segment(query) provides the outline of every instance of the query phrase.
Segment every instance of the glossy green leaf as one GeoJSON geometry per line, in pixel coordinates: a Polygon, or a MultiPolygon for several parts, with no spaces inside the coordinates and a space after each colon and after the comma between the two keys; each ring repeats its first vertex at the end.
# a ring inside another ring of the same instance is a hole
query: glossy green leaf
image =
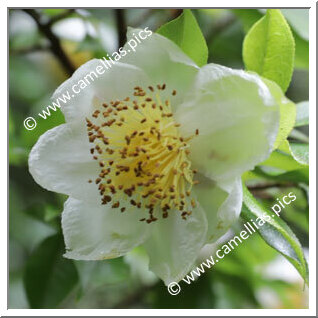
{"type": "Polygon", "coordinates": [[[297,148],[294,152],[298,150],[297,154],[299,157],[298,159],[295,154],[293,154],[289,143],[286,139],[280,146],[278,150],[272,152],[269,158],[260,164],[260,166],[253,171],[258,175],[275,181],[298,182],[309,183],[309,171],[308,166],[306,163],[306,158],[305,149],[297,148]],[[305,153],[301,153],[302,150],[305,153]],[[273,169],[271,170],[267,169],[265,168],[273,169]]]}
{"type": "Polygon", "coordinates": [[[256,224],[258,224],[257,219],[263,218],[266,222],[261,226],[259,226],[257,230],[264,240],[272,247],[284,256],[288,261],[292,263],[307,284],[308,284],[308,268],[301,245],[299,241],[293,232],[283,220],[273,212],[270,212],[261,205],[252,195],[244,185],[243,187],[243,202],[244,202],[241,216],[247,221],[253,219],[256,224]]]}
{"type": "Polygon", "coordinates": [[[262,166],[268,166],[280,169],[283,171],[291,171],[304,168],[303,167],[303,165],[302,165],[293,158],[290,154],[281,152],[282,151],[275,151],[271,153],[270,157],[260,164],[262,166]]]}
{"type": "Polygon", "coordinates": [[[208,53],[208,49],[206,44],[205,39],[197,22],[190,9],[185,9],[181,15],[177,18],[160,27],[156,32],[171,40],[179,46],[198,66],[202,66],[207,63],[208,53]]]}
{"type": "Polygon", "coordinates": [[[309,183],[309,169],[307,168],[302,168],[295,170],[285,172],[275,173],[271,173],[268,171],[264,171],[264,169],[257,167],[254,171],[255,174],[266,179],[275,181],[284,182],[304,183],[308,185],[309,183]]]}
{"type": "Polygon", "coordinates": [[[305,101],[298,103],[296,106],[296,118],[295,127],[307,125],[309,124],[309,101],[305,101]]]}
{"type": "Polygon", "coordinates": [[[75,266],[72,261],[63,257],[64,247],[63,239],[60,234],[49,237],[43,241],[37,249],[31,255],[26,265],[24,276],[24,283],[29,303],[31,308],[56,308],[59,304],[69,293],[73,289],[77,283],[79,278],[75,266]]]}
{"type": "Polygon", "coordinates": [[[290,132],[289,137],[297,141],[305,143],[309,143],[309,136],[304,133],[301,131],[297,129],[294,129],[290,132]]]}
{"type": "Polygon", "coordinates": [[[303,167],[308,166],[309,162],[309,145],[306,143],[290,143],[286,140],[280,145],[279,149],[284,152],[288,154],[299,164],[303,167]]]}
{"type": "MultiPolygon", "coordinates": [[[[305,25],[304,21],[300,23],[293,20],[296,17],[289,14],[285,15],[285,11],[307,11],[305,10],[298,10],[292,9],[288,10],[282,9],[282,12],[287,20],[290,24],[295,42],[295,60],[294,67],[300,69],[308,69],[309,65],[309,42],[306,38],[306,34],[308,34],[308,29],[301,29],[301,23],[305,25]]],[[[257,21],[263,17],[263,10],[251,9],[232,9],[232,11],[240,20],[243,25],[244,30],[246,34],[250,29],[257,21]]],[[[304,14],[301,12],[302,18],[304,18],[304,14]]]]}
{"type": "Polygon", "coordinates": [[[292,130],[294,126],[296,117],[296,108],[295,104],[285,97],[281,89],[277,84],[272,81],[268,80],[264,78],[263,80],[269,88],[271,92],[279,106],[280,112],[280,118],[279,129],[274,146],[274,149],[278,148],[281,143],[286,140],[289,134],[292,130]]]}
{"type": "Polygon", "coordinates": [[[292,77],[294,63],[295,47],[294,39],[290,28],[280,10],[276,9],[268,9],[266,15],[261,19],[255,23],[246,36],[243,45],[243,59],[247,70],[253,71],[262,76],[275,82],[282,88],[284,93],[287,89],[292,77]]]}
{"type": "Polygon", "coordinates": [[[308,165],[309,163],[309,146],[308,144],[296,143],[290,143],[290,148],[292,156],[293,156],[296,161],[302,164],[308,165]]]}

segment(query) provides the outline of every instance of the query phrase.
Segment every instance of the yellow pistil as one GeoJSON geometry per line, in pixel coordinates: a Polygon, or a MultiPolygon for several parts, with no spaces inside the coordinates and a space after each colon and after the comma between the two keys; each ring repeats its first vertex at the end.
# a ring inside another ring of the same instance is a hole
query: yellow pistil
{"type": "MultiPolygon", "coordinates": [[[[93,157],[98,163],[101,169],[95,181],[100,193],[102,204],[109,204],[114,208],[119,208],[122,213],[126,210],[126,206],[121,206],[120,202],[125,202],[139,208],[146,208],[149,213],[148,219],[140,219],[149,223],[157,220],[157,215],[161,212],[163,218],[167,218],[170,210],[178,210],[183,219],[190,215],[195,205],[191,193],[192,186],[196,183],[193,179],[194,172],[191,168],[191,163],[188,158],[189,150],[188,142],[192,137],[186,139],[181,137],[178,128],[181,124],[175,123],[171,109],[170,100],[161,101],[159,92],[167,88],[165,84],[155,87],[149,86],[147,92],[140,87],[135,87],[133,101],[128,97],[123,100],[112,101],[108,104],[104,103],[92,114],[91,119],[86,118],[88,137],[90,142],[94,145],[90,150],[93,157]],[[126,197],[125,201],[120,199],[126,197]]],[[[175,96],[177,92],[173,90],[171,95],[175,96]]],[[[197,129],[193,137],[199,133],[197,129]]]]}

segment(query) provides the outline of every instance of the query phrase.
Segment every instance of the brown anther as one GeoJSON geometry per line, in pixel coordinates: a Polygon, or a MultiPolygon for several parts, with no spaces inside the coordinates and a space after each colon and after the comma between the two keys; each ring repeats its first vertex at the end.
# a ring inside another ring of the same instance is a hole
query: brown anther
{"type": "Polygon", "coordinates": [[[196,129],[195,134],[198,135],[199,135],[199,129],[196,129]]]}
{"type": "Polygon", "coordinates": [[[130,143],[130,137],[129,136],[125,136],[125,139],[128,146],[130,143]]]}
{"type": "Polygon", "coordinates": [[[112,208],[117,208],[121,205],[120,204],[118,201],[116,202],[112,205],[112,208]]]}
{"type": "Polygon", "coordinates": [[[134,138],[137,134],[139,132],[135,131],[131,134],[130,138],[134,138]]]}
{"type": "Polygon", "coordinates": [[[177,92],[175,91],[177,90],[173,90],[172,95],[175,96],[177,92]]]}
{"type": "Polygon", "coordinates": [[[111,197],[112,196],[106,195],[103,197],[103,200],[106,202],[110,202],[112,200],[111,197]]]}
{"type": "Polygon", "coordinates": [[[116,192],[115,186],[113,185],[109,185],[110,190],[112,194],[115,194],[116,192]]]}
{"type": "Polygon", "coordinates": [[[90,137],[89,135],[89,142],[95,142],[93,141],[97,138],[96,137],[95,135],[91,135],[90,137]]]}

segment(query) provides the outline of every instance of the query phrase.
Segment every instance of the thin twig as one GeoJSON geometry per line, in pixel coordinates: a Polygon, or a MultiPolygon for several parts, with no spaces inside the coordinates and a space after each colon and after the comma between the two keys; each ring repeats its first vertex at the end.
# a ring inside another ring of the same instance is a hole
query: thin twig
{"type": "Polygon", "coordinates": [[[24,9],[22,10],[31,16],[36,23],[40,31],[41,32],[45,35],[48,40],[50,44],[50,49],[57,59],[58,59],[61,64],[65,69],[69,75],[72,75],[75,70],[75,69],[68,57],[63,50],[61,46],[60,40],[55,36],[51,29],[50,21],[49,23],[45,23],[41,22],[41,18],[39,14],[33,9],[24,9]]]}
{"type": "Polygon", "coordinates": [[[293,183],[271,183],[267,184],[259,184],[251,186],[248,186],[248,189],[252,191],[259,191],[267,189],[276,187],[279,188],[286,188],[293,187],[297,186],[293,183]]]}
{"type": "Polygon", "coordinates": [[[125,44],[126,40],[126,27],[125,14],[124,9],[115,9],[116,20],[118,36],[118,41],[119,47],[121,47],[125,44]]]}

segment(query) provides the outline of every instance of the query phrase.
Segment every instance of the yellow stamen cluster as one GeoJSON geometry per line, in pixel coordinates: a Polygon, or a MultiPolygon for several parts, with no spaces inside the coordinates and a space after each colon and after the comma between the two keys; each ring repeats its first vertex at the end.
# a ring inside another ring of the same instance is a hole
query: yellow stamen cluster
{"type": "MultiPolygon", "coordinates": [[[[190,214],[195,206],[195,202],[191,195],[192,186],[198,182],[193,180],[193,176],[196,171],[191,169],[191,163],[188,158],[189,150],[188,142],[192,137],[186,139],[181,137],[178,129],[180,125],[174,122],[169,99],[161,101],[160,92],[166,89],[166,85],[149,86],[146,91],[140,87],[135,87],[132,100],[128,97],[123,100],[112,101],[108,104],[104,103],[93,112],[91,119],[86,118],[88,137],[90,142],[95,146],[90,151],[94,159],[98,161],[101,171],[95,181],[100,192],[102,204],[109,204],[114,208],[118,208],[123,213],[128,206],[122,206],[123,202],[130,204],[138,208],[144,208],[148,210],[150,217],[139,219],[148,223],[156,221],[159,214],[165,219],[171,210],[179,210],[183,220],[190,214]]],[[[177,91],[173,90],[170,95],[175,96],[177,91]]],[[[200,132],[196,129],[195,136],[200,132]]]]}

